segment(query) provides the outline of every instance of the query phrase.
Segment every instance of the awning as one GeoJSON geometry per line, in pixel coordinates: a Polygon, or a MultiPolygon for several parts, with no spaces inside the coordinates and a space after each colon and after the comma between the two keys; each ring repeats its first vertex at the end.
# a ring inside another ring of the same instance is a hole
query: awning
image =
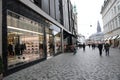
{"type": "Polygon", "coordinates": [[[112,39],[115,39],[119,36],[117,35],[115,36],[113,36],[112,39]]]}
{"type": "Polygon", "coordinates": [[[103,39],[106,41],[108,38],[103,39]]]}
{"type": "Polygon", "coordinates": [[[71,36],[75,38],[77,38],[77,36],[72,34],[73,33],[69,33],[65,31],[63,31],[63,37],[64,39],[71,36]]]}
{"type": "Polygon", "coordinates": [[[107,40],[111,40],[112,38],[112,36],[107,39],[107,40]]]}
{"type": "Polygon", "coordinates": [[[81,42],[77,40],[77,43],[81,43],[81,42]]]}
{"type": "Polygon", "coordinates": [[[120,34],[117,38],[118,40],[120,38],[120,34]]]}

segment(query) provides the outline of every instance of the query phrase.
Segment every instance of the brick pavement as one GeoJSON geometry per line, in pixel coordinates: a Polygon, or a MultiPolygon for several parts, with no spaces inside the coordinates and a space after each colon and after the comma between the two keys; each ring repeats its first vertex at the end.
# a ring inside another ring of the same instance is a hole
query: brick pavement
{"type": "Polygon", "coordinates": [[[80,49],[78,50],[76,55],[74,55],[71,53],[67,53],[61,54],[57,56],[32,66],[17,72],[4,78],[4,80],[120,80],[120,50],[116,49],[111,49],[110,52],[110,56],[105,56],[105,55],[104,51],[102,57],[99,56],[98,49],[93,50],[90,48],[89,50],[88,46],[85,52],[83,52],[82,49],[80,49]]]}

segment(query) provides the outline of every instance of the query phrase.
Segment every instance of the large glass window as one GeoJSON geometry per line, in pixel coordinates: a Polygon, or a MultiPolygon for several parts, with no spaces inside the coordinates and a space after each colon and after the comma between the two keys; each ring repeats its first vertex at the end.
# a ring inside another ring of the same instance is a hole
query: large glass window
{"type": "Polygon", "coordinates": [[[49,25],[50,26],[46,27],[46,37],[47,51],[47,55],[48,57],[58,53],[62,52],[61,43],[61,29],[57,26],[51,23],[48,23],[49,25]]]}
{"type": "Polygon", "coordinates": [[[47,57],[53,56],[54,52],[54,38],[52,33],[52,29],[51,29],[48,27],[46,27],[45,31],[46,29],[46,40],[47,52],[47,57]]]}
{"type": "Polygon", "coordinates": [[[55,49],[55,54],[61,52],[61,29],[55,25],[53,24],[51,24],[50,27],[51,30],[52,28],[52,32],[54,37],[55,48],[54,51],[55,49]]]}
{"type": "Polygon", "coordinates": [[[7,21],[8,37],[8,65],[9,67],[13,67],[13,65],[18,65],[28,62],[43,58],[45,57],[44,53],[43,44],[44,39],[43,36],[44,38],[43,31],[44,31],[40,23],[37,22],[20,15],[17,14],[10,11],[8,11],[7,17],[7,21]]]}
{"type": "Polygon", "coordinates": [[[118,12],[120,12],[120,2],[117,7],[118,7],[118,12]]]}

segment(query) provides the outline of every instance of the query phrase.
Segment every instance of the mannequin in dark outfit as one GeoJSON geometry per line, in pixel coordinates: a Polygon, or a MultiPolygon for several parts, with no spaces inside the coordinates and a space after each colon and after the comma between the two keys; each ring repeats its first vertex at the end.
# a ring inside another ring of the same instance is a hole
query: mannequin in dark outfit
{"type": "Polygon", "coordinates": [[[13,49],[13,45],[11,43],[10,45],[9,43],[8,48],[9,55],[14,55],[13,49]]]}
{"type": "Polygon", "coordinates": [[[21,44],[20,47],[20,54],[22,55],[24,50],[26,49],[26,45],[25,44],[21,44]]]}
{"type": "Polygon", "coordinates": [[[20,44],[18,42],[15,46],[15,53],[16,55],[20,55],[20,44]]]}

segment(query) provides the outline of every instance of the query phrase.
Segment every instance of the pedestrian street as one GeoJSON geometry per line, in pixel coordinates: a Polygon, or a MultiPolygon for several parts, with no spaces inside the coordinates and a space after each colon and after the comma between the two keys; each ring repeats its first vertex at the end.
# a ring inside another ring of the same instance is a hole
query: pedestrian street
{"type": "Polygon", "coordinates": [[[103,50],[102,56],[99,56],[99,53],[97,48],[94,49],[96,50],[92,50],[92,48],[86,47],[85,51],[84,52],[82,48],[78,49],[76,55],[73,55],[73,53],[63,53],[59,55],[49,59],[41,62],[37,64],[12,74],[4,78],[4,80],[120,80],[120,51],[119,49],[115,49],[111,48],[110,51],[110,56],[105,56],[105,52],[103,50]]]}

